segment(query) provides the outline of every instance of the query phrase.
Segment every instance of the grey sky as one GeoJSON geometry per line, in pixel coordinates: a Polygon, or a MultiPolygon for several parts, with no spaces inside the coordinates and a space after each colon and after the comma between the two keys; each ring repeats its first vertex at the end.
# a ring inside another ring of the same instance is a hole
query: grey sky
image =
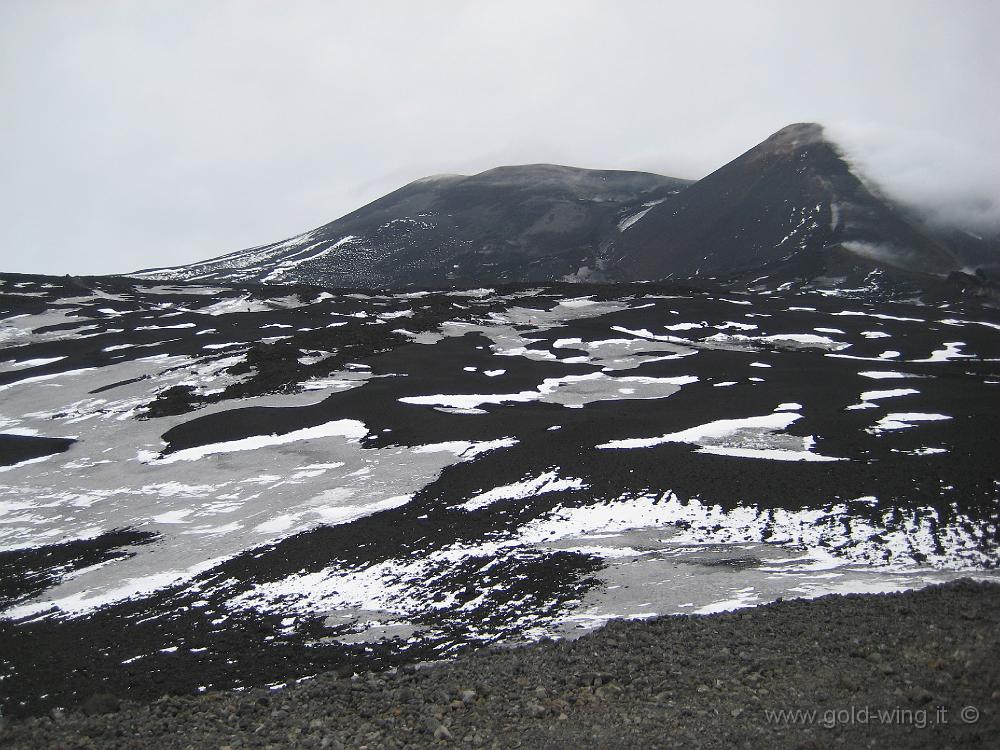
{"type": "Polygon", "coordinates": [[[1000,96],[1000,59],[994,35],[1000,26],[1000,4],[991,0],[769,2],[408,2],[5,0],[0,5],[0,270],[45,273],[107,273],[188,262],[286,237],[327,222],[417,177],[440,172],[473,172],[503,164],[545,161],[597,168],[643,169],[683,177],[701,177],[791,121],[823,121],[892,192],[981,224],[1000,219],[1000,96]]]}

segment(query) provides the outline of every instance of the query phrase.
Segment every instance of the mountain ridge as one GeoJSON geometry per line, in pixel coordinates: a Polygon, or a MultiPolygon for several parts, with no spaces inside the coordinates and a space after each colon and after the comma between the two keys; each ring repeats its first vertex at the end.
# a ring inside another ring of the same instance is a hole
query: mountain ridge
{"type": "Polygon", "coordinates": [[[545,163],[496,167],[473,175],[434,175],[415,180],[356,210],[303,234],[188,265],[144,270],[127,275],[145,279],[314,284],[333,287],[394,288],[561,281],[644,281],[706,277],[752,277],[760,271],[783,281],[838,277],[853,283],[876,271],[907,279],[939,279],[997,262],[1000,242],[934,228],[887,197],[856,171],[818,123],[797,123],[784,128],[698,181],[634,171],[585,169],[545,163]]]}
{"type": "Polygon", "coordinates": [[[246,281],[308,283],[352,287],[427,285],[482,279],[493,282],[557,279],[580,267],[593,255],[594,237],[613,231],[621,214],[686,186],[688,181],[646,173],[615,170],[586,170],[558,165],[539,164],[496,168],[472,176],[435,176],[414,181],[336,220],[281,242],[258,246],[187,266],[138,272],[132,276],[177,280],[246,281]],[[333,265],[322,262],[334,250],[339,251],[333,265]],[[522,267],[540,268],[537,273],[518,273],[522,267]],[[472,273],[454,273],[465,265],[472,273]],[[401,280],[400,268],[409,276],[401,280]]]}

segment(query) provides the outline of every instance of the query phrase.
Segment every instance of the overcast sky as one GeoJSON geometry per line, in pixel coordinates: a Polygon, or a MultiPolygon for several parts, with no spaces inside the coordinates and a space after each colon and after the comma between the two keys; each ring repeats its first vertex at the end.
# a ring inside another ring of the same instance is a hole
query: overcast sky
{"type": "Polygon", "coordinates": [[[503,164],[551,162],[587,167],[635,169],[700,178],[791,121],[822,121],[892,192],[981,224],[1000,219],[1000,55],[996,41],[1000,4],[991,0],[657,2],[515,2],[170,0],[1,0],[0,16],[0,270],[59,274],[110,273],[193,261],[291,236],[336,218],[417,177],[444,172],[472,173],[503,164]]]}

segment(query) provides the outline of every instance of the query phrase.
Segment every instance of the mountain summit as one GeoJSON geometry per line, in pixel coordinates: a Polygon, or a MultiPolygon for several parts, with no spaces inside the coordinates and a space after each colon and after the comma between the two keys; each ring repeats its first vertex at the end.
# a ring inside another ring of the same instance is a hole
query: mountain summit
{"type": "Polygon", "coordinates": [[[591,170],[545,164],[500,167],[473,176],[441,175],[419,179],[343,217],[302,235],[186,266],[145,270],[131,275],[144,278],[229,282],[310,283],[341,287],[388,288],[576,280],[620,281],[747,276],[781,279],[854,278],[879,270],[907,277],[942,277],[965,268],[968,258],[994,257],[997,249],[987,241],[964,235],[960,245],[865,185],[817,123],[791,124],[703,179],[694,182],[643,172],[591,170]]]}
{"type": "Polygon", "coordinates": [[[656,206],[616,242],[605,264],[632,279],[724,275],[770,270],[807,277],[848,274],[882,267],[919,273],[945,275],[961,266],[956,256],[905,217],[899,208],[869,191],[816,123],[792,124],[688,188],[672,200],[656,206]]]}

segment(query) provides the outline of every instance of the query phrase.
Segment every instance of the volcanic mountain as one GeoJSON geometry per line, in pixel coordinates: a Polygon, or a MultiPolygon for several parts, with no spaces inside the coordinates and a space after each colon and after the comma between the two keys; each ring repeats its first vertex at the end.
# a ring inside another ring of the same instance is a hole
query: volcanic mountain
{"type": "Polygon", "coordinates": [[[132,275],[140,278],[221,282],[310,283],[340,287],[393,288],[557,281],[627,281],[713,277],[768,278],[775,280],[860,279],[877,270],[912,280],[940,278],[1000,256],[999,243],[966,234],[936,230],[865,183],[818,124],[792,124],[696,183],[644,172],[602,171],[543,164],[501,167],[472,176],[440,175],[415,181],[337,220],[293,238],[185,266],[145,270],[132,275]]]}
{"type": "Polygon", "coordinates": [[[845,275],[880,267],[920,274],[945,275],[963,265],[953,251],[934,238],[904,210],[869,190],[815,123],[790,125],[670,200],[657,205],[612,243],[601,265],[627,277],[637,279],[775,272],[809,278],[826,274],[845,275]]]}
{"type": "Polygon", "coordinates": [[[314,283],[328,286],[372,288],[556,280],[594,263],[596,250],[618,233],[623,217],[633,216],[688,187],[688,181],[639,172],[602,171],[541,164],[501,167],[472,176],[438,175],[415,181],[331,223],[285,241],[241,251],[194,265],[148,271],[136,275],[158,279],[280,283],[314,283]]]}

